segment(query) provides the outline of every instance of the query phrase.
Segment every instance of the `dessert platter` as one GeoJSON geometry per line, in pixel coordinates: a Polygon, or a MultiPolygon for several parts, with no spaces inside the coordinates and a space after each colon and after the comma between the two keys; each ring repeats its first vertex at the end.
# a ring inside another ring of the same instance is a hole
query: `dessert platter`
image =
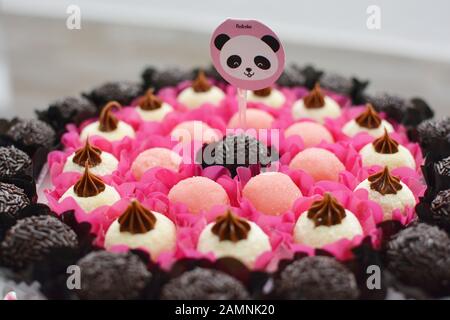
{"type": "Polygon", "coordinates": [[[237,93],[212,67],[191,70],[146,68],[138,82],[108,82],[78,96],[63,98],[36,112],[37,119],[3,119],[0,124],[0,294],[19,299],[413,299],[445,298],[450,294],[450,117],[432,121],[433,111],[421,98],[406,99],[390,94],[368,95],[366,90],[370,82],[325,72],[310,66],[288,65],[274,85],[247,93],[248,107],[245,112],[246,128],[241,127],[237,93]],[[37,196],[43,178],[49,181],[42,198],[37,196]],[[78,271],[80,284],[68,285],[78,271]],[[370,276],[375,279],[373,287],[367,284],[370,276]]]}

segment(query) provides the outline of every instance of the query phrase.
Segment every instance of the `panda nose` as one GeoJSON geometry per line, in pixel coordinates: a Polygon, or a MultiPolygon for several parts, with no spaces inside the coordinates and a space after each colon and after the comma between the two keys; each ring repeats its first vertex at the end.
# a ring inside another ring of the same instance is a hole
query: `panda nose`
{"type": "Polygon", "coordinates": [[[247,72],[251,72],[252,70],[252,68],[248,67],[246,69],[247,72]]]}

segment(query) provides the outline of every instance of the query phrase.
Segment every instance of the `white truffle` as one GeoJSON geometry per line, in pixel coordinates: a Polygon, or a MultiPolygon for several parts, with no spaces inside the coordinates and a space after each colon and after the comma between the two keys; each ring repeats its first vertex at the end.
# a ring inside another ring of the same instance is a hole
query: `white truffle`
{"type": "Polygon", "coordinates": [[[268,96],[260,96],[256,95],[253,91],[249,92],[248,96],[247,97],[247,101],[250,102],[262,103],[268,106],[273,108],[278,109],[282,107],[286,100],[285,96],[282,92],[278,90],[273,88],[268,96]]]}
{"type": "Polygon", "coordinates": [[[404,213],[405,208],[408,207],[414,208],[415,204],[415,198],[412,192],[407,185],[400,181],[402,188],[398,190],[396,194],[386,194],[384,195],[375,190],[371,189],[370,185],[370,181],[366,179],[359,184],[354,190],[364,189],[368,191],[368,195],[369,199],[379,204],[383,210],[384,220],[388,220],[392,219],[392,213],[395,209],[399,209],[404,213]]]}
{"type": "Polygon", "coordinates": [[[400,167],[408,167],[414,169],[416,168],[415,160],[407,148],[403,147],[402,145],[398,145],[398,152],[390,154],[377,153],[372,143],[369,143],[360,150],[360,154],[362,158],[362,162],[363,166],[368,167],[375,165],[383,166],[387,166],[391,170],[400,167]]]}
{"type": "Polygon", "coordinates": [[[63,194],[59,201],[60,202],[69,197],[73,198],[82,209],[87,213],[88,213],[100,207],[105,205],[110,206],[122,198],[113,186],[105,185],[105,190],[94,196],[88,197],[79,197],[74,191],[74,187],[72,186],[63,194]]]}
{"type": "Polygon", "coordinates": [[[340,223],[331,226],[321,225],[316,227],[314,221],[307,217],[307,212],[302,213],[296,223],[294,230],[294,240],[298,243],[318,248],[345,238],[350,240],[358,235],[362,235],[363,231],[360,223],[354,214],[350,210],[345,210],[346,216],[342,219],[340,223]]]}
{"type": "Polygon", "coordinates": [[[115,130],[107,132],[99,131],[99,121],[95,121],[85,127],[82,131],[80,135],[80,140],[85,141],[89,137],[96,136],[100,136],[104,138],[109,141],[117,141],[121,140],[125,137],[135,138],[135,132],[133,128],[128,124],[122,121],[119,121],[115,130]]]}
{"type": "Polygon", "coordinates": [[[189,87],[180,92],[177,99],[181,103],[191,109],[195,109],[206,103],[209,103],[214,105],[218,105],[225,97],[224,92],[219,88],[213,85],[208,91],[202,92],[197,92],[191,87],[189,87]]]}
{"type": "Polygon", "coordinates": [[[162,121],[167,114],[173,111],[173,107],[169,104],[165,102],[163,102],[160,108],[159,108],[152,110],[146,110],[142,109],[139,107],[136,108],[136,112],[138,113],[142,120],[147,121],[162,121]]]}
{"type": "Polygon", "coordinates": [[[263,253],[271,250],[270,242],[268,237],[258,225],[250,221],[246,221],[250,224],[250,229],[247,235],[247,238],[236,242],[233,242],[229,240],[225,240],[221,241],[218,236],[214,234],[211,230],[215,223],[209,223],[201,233],[198,242],[197,249],[201,252],[205,253],[212,252],[217,258],[226,257],[234,257],[242,262],[250,268],[253,266],[257,258],[263,253]]]}
{"type": "Polygon", "coordinates": [[[325,95],[324,100],[325,103],[323,107],[319,108],[306,108],[303,99],[297,100],[294,104],[292,108],[292,115],[295,120],[303,118],[307,118],[315,120],[320,123],[324,123],[325,118],[338,118],[341,114],[341,109],[338,103],[331,98],[325,95]]]}
{"type": "Polygon", "coordinates": [[[356,136],[357,134],[361,132],[365,132],[372,136],[376,138],[378,138],[384,135],[385,131],[384,130],[386,129],[388,133],[394,132],[394,129],[392,125],[387,121],[383,119],[379,127],[371,129],[364,127],[360,126],[356,121],[357,120],[353,119],[346,123],[342,129],[343,133],[350,137],[356,136]]]}
{"type": "Polygon", "coordinates": [[[176,228],[173,222],[163,214],[153,211],[152,212],[156,219],[156,222],[153,229],[145,233],[137,234],[133,234],[129,232],[120,232],[120,225],[117,218],[110,226],[105,237],[105,248],[108,249],[116,245],[125,245],[131,248],[145,248],[150,254],[152,259],[156,260],[161,253],[174,250],[176,243],[176,228]]]}
{"type": "MultiPolygon", "coordinates": [[[[118,161],[112,154],[102,151],[101,155],[101,159],[102,159],[101,163],[94,167],[90,167],[90,172],[94,174],[100,176],[109,175],[113,173],[117,169],[118,165],[118,161]]],[[[63,170],[63,172],[73,172],[84,173],[85,167],[73,162],[73,159],[76,153],[72,153],[66,160],[63,170]]]]}

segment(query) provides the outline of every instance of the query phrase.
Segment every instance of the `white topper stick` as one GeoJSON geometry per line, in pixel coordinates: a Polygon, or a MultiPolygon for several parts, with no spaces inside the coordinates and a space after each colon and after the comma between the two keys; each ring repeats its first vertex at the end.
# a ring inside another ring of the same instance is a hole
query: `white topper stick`
{"type": "Polygon", "coordinates": [[[239,125],[240,127],[244,132],[247,128],[246,118],[247,102],[247,90],[245,89],[237,88],[237,92],[239,115],[239,125]]]}

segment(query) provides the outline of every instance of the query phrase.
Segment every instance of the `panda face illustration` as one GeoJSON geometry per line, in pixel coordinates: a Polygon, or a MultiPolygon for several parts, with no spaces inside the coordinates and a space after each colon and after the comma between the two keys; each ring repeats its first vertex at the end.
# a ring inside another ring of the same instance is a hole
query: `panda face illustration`
{"type": "Polygon", "coordinates": [[[259,38],[249,35],[242,35],[231,38],[226,34],[219,34],[214,40],[214,45],[220,52],[219,57],[221,66],[226,73],[235,78],[243,80],[263,80],[272,77],[277,71],[279,66],[278,57],[276,53],[279,49],[280,45],[277,39],[270,35],[266,35],[259,38]]]}

